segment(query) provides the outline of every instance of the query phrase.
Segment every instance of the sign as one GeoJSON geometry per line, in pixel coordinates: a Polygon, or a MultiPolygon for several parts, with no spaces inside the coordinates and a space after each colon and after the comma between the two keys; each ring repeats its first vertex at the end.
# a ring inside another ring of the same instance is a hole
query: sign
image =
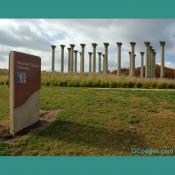
{"type": "Polygon", "coordinates": [[[14,51],[11,51],[9,56],[9,60],[10,82],[10,132],[13,136],[14,135],[19,131],[29,126],[30,126],[39,120],[39,93],[41,78],[41,60],[39,57],[27,54],[14,51]]]}

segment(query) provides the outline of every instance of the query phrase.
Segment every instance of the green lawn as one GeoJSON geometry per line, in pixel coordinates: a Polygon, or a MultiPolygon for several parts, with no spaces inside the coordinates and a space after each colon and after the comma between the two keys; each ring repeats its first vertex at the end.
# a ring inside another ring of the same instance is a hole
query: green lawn
{"type": "MultiPolygon", "coordinates": [[[[16,141],[0,141],[0,155],[133,155],[131,152],[131,148],[136,147],[147,149],[175,149],[175,92],[160,91],[133,91],[127,90],[105,89],[71,88],[50,87],[42,87],[41,92],[41,108],[45,110],[58,110],[57,119],[47,128],[26,138],[17,139],[16,141]],[[5,146],[10,148],[1,148],[5,146]]],[[[7,86],[0,86],[0,115],[1,123],[8,115],[8,90],[7,86]]]]}

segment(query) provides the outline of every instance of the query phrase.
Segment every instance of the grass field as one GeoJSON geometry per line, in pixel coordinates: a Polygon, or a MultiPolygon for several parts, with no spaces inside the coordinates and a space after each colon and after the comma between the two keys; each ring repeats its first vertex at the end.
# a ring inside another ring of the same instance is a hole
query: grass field
{"type": "MultiPolygon", "coordinates": [[[[131,153],[131,148],[136,147],[147,149],[175,149],[175,92],[161,91],[135,91],[127,90],[105,89],[71,88],[65,88],[49,86],[43,86],[41,90],[41,108],[44,110],[58,110],[57,118],[53,123],[43,130],[35,133],[27,137],[23,137],[15,140],[0,141],[0,155],[136,155],[131,153]]],[[[8,88],[4,85],[0,85],[0,123],[7,119],[9,115],[8,100],[8,88]]]]}

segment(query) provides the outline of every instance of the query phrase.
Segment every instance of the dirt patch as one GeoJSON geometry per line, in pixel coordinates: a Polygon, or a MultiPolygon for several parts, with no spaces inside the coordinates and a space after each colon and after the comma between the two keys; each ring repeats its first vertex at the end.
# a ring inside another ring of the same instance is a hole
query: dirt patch
{"type": "Polygon", "coordinates": [[[32,134],[40,131],[48,127],[52,122],[56,120],[57,114],[60,111],[58,110],[51,110],[47,111],[41,110],[40,113],[40,118],[38,122],[37,122],[33,125],[24,129],[16,134],[15,136],[12,136],[9,131],[10,130],[9,125],[10,125],[10,121],[9,120],[5,120],[1,121],[0,126],[0,141],[9,140],[14,140],[19,139],[19,138],[28,136],[32,134]]]}

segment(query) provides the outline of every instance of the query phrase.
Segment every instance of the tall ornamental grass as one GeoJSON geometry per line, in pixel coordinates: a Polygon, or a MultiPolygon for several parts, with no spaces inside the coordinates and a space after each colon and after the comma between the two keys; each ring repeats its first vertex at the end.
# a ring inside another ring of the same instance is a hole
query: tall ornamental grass
{"type": "Polygon", "coordinates": [[[67,73],[63,74],[59,73],[55,73],[43,72],[42,75],[42,85],[49,86],[73,87],[91,87],[112,88],[144,88],[149,89],[153,88],[164,89],[175,89],[175,80],[171,79],[164,79],[156,78],[152,79],[148,78],[144,78],[142,79],[138,77],[130,78],[132,77],[125,76],[117,77],[117,75],[109,74],[101,74],[99,73],[95,74],[91,73],[87,74],[88,73],[80,74],[74,74],[76,73],[69,74],[67,73]]]}

